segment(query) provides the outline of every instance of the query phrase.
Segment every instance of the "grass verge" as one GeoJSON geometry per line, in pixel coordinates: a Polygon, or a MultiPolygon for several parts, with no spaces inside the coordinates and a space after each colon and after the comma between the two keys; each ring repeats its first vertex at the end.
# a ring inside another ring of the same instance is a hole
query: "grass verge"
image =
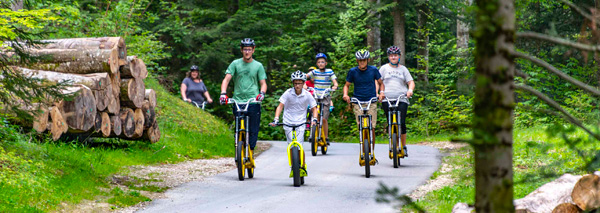
{"type": "MultiPolygon", "coordinates": [[[[559,177],[565,173],[582,174],[594,167],[594,164],[587,164],[597,152],[596,143],[582,131],[571,128],[557,127],[563,129],[559,131],[554,127],[535,127],[531,128],[514,130],[513,158],[514,186],[514,199],[522,198],[542,185],[559,177]],[[565,135],[555,135],[556,132],[566,131],[565,135]]],[[[454,184],[429,193],[424,197],[413,203],[427,212],[451,212],[454,205],[459,202],[473,204],[475,195],[473,161],[472,157],[473,151],[469,145],[460,149],[447,152],[442,162],[450,165],[452,169],[447,173],[455,180],[454,184]]],[[[413,212],[414,208],[404,206],[402,212],[413,212]]],[[[433,179],[440,175],[440,171],[436,171],[432,177],[433,179]]]]}
{"type": "Polygon", "coordinates": [[[32,212],[57,210],[63,206],[78,203],[84,200],[104,199],[117,207],[127,206],[149,199],[139,194],[139,190],[160,191],[165,189],[143,188],[117,188],[112,185],[112,176],[116,174],[126,174],[128,166],[179,162],[189,159],[233,156],[234,151],[231,145],[232,134],[222,121],[182,101],[162,88],[154,78],[147,78],[146,87],[156,90],[158,103],[157,110],[159,124],[162,134],[160,141],[151,145],[147,142],[112,139],[96,143],[85,144],[68,141],[51,142],[47,137],[37,137],[27,133],[23,133],[20,127],[10,125],[5,122],[0,123],[0,212],[32,212]]]}

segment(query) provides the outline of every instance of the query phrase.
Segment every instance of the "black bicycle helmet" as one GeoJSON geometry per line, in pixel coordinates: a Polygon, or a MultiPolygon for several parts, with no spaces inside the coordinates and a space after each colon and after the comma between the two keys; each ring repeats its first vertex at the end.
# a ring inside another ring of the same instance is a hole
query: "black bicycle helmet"
{"type": "Polygon", "coordinates": [[[356,59],[360,60],[364,59],[368,59],[370,58],[370,54],[368,50],[364,49],[362,49],[360,50],[355,53],[356,59]]]}
{"type": "Polygon", "coordinates": [[[255,43],[253,39],[249,38],[243,38],[245,39],[241,40],[241,47],[254,47],[255,45],[255,43]]]}
{"type": "Polygon", "coordinates": [[[387,49],[387,53],[388,55],[392,54],[396,54],[401,55],[401,51],[399,47],[395,46],[391,46],[387,49]]]}
{"type": "Polygon", "coordinates": [[[199,67],[197,65],[193,65],[190,67],[190,71],[199,71],[199,67]]]}

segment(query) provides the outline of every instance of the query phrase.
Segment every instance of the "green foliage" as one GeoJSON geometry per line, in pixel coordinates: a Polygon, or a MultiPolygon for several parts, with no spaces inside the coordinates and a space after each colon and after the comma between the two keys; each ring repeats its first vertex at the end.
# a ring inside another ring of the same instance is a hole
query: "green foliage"
{"type": "Polygon", "coordinates": [[[142,195],[137,191],[133,191],[133,190],[126,193],[121,188],[117,187],[116,187],[110,192],[113,196],[112,198],[108,199],[108,203],[115,205],[119,207],[125,207],[134,205],[141,202],[147,201],[151,201],[152,200],[142,195]]]}
{"type": "Polygon", "coordinates": [[[467,97],[463,95],[457,95],[453,89],[451,89],[449,85],[437,85],[437,89],[434,94],[415,95],[409,108],[408,113],[411,116],[419,118],[409,123],[407,121],[407,127],[418,134],[431,135],[440,133],[446,131],[455,132],[459,131],[461,126],[467,126],[471,119],[472,97],[467,97]]]}

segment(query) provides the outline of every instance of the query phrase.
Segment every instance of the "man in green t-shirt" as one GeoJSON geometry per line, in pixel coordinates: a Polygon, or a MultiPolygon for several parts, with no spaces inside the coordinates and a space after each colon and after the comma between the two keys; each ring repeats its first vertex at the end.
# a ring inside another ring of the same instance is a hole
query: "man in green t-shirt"
{"type": "MultiPolygon", "coordinates": [[[[233,78],[234,86],[233,99],[240,102],[245,102],[254,97],[256,101],[263,101],[267,89],[266,78],[266,74],[263,65],[259,62],[253,59],[252,56],[255,50],[255,44],[253,39],[246,38],[241,41],[241,50],[243,57],[235,60],[230,64],[225,73],[225,77],[222,82],[221,89],[220,104],[226,104],[228,98],[226,94],[229,83],[233,78]]],[[[249,130],[250,160],[253,161],[253,151],[256,145],[259,130],[261,113],[261,104],[251,104],[248,106],[248,110],[249,122],[248,120],[249,130]]],[[[233,105],[233,114],[237,116],[237,108],[233,105]]]]}

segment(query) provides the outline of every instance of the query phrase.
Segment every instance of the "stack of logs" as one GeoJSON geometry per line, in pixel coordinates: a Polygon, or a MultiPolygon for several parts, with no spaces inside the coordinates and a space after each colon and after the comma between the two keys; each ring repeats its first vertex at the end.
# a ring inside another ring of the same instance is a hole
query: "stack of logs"
{"type": "Polygon", "coordinates": [[[119,37],[103,37],[101,38],[83,38],[46,40],[40,45],[26,51],[31,55],[40,59],[34,63],[26,65],[13,63],[10,69],[15,72],[19,72],[26,77],[44,79],[48,82],[65,82],[72,85],[63,90],[63,94],[73,94],[73,98],[69,100],[56,100],[49,106],[40,106],[38,112],[34,116],[33,129],[39,133],[50,131],[53,140],[57,140],[63,136],[73,134],[85,134],[96,137],[118,137],[128,139],[147,139],[154,143],[158,141],[160,137],[155,111],[157,101],[155,92],[151,89],[146,89],[143,80],[147,77],[148,73],[144,62],[135,56],[128,56],[124,40],[119,37]]]}

